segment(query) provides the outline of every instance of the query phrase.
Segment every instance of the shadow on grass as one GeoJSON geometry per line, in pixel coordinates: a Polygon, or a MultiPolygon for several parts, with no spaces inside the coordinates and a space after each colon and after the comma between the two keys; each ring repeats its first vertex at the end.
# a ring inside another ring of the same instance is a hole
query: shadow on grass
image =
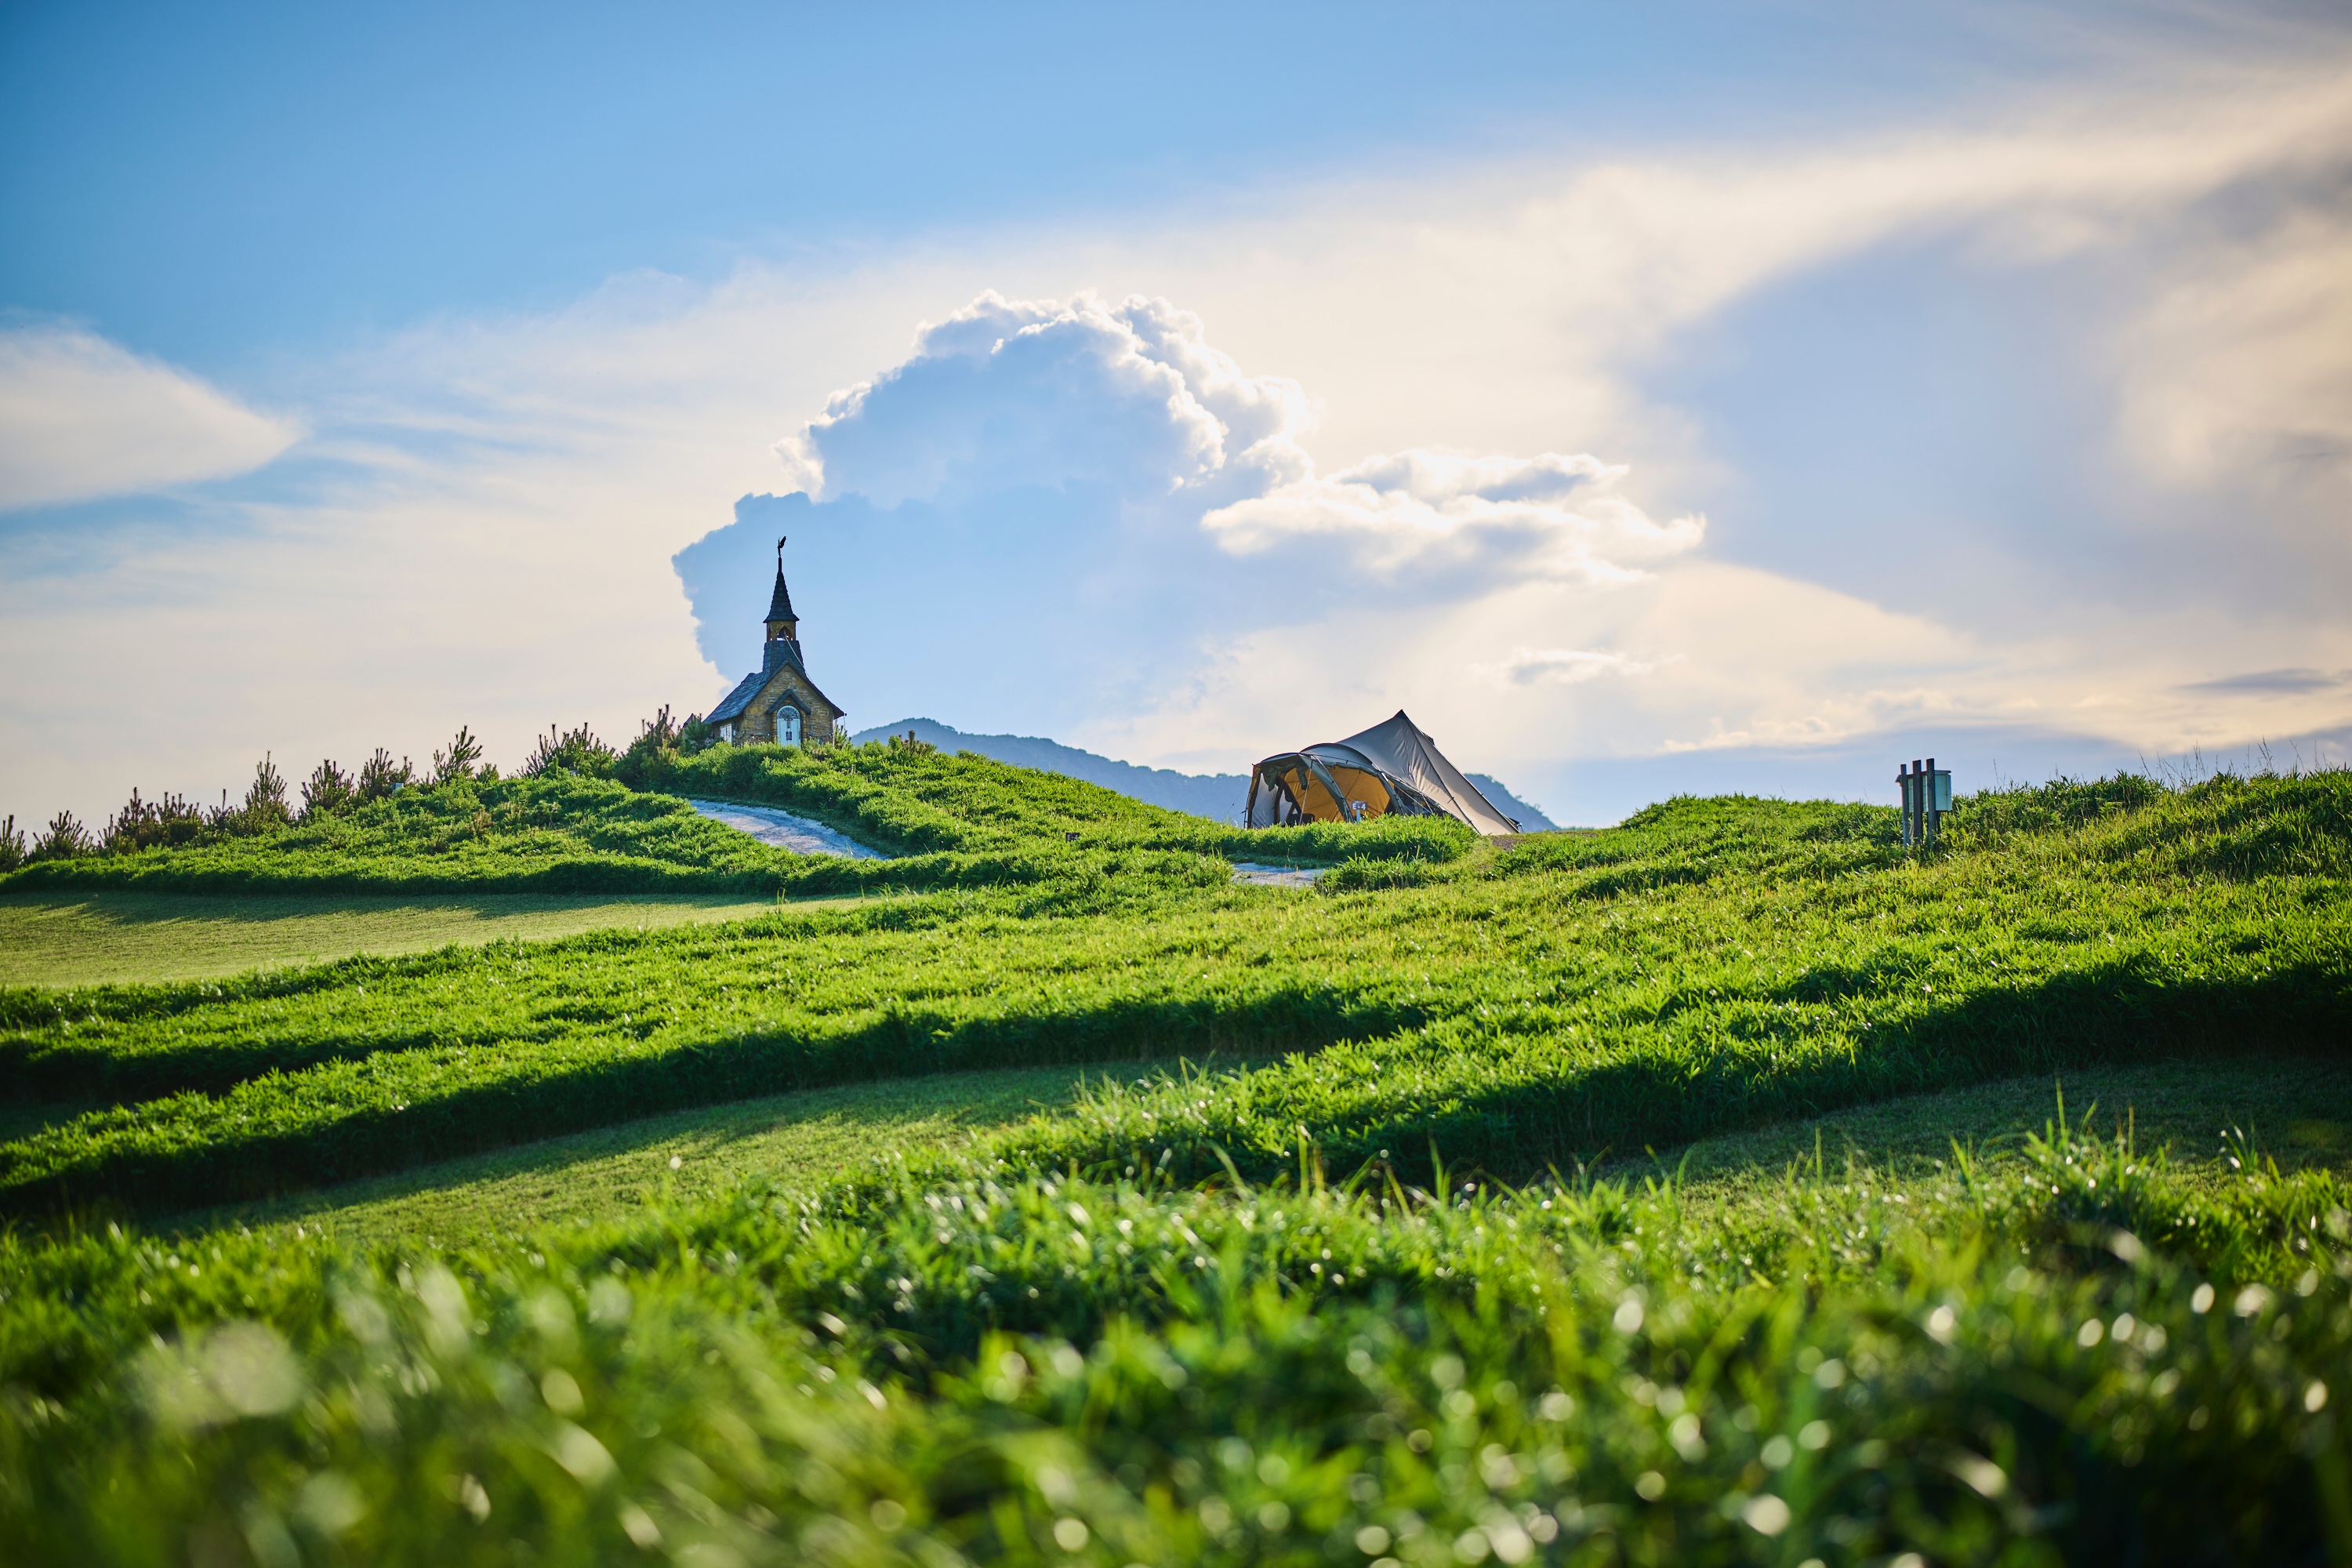
{"type": "MultiPolygon", "coordinates": [[[[2352,988],[2343,973],[2316,964],[2224,980],[2183,981],[2122,962],[2108,968],[1974,996],[1900,1023],[1859,1031],[1851,1052],[1790,1060],[1782,1037],[1743,1037],[1727,1021],[1703,1039],[1662,1037],[1617,1060],[1484,1089],[1445,1085],[1436,1103],[1402,1105],[1344,1129],[1317,1128],[1302,1106],[1282,1105],[1280,1091],[1256,1096],[1256,1113],[1270,1126],[1308,1125],[1325,1166],[1335,1177],[1372,1167],[1425,1185],[1440,1165],[1455,1174],[1479,1171],[1517,1182],[1600,1158],[1832,1113],[1885,1100],[2090,1065],[2266,1055],[2352,1059],[2352,988]]],[[[1201,1137],[1165,1135],[1111,1147],[1055,1146],[1052,1156],[1101,1171],[1143,1160],[1181,1182],[1215,1179],[1229,1157],[1246,1180],[1276,1180],[1297,1173],[1297,1147],[1249,1149],[1201,1137]]]]}
{"type": "Polygon", "coordinates": [[[750,917],[781,906],[774,900],[742,894],[689,893],[627,896],[495,894],[463,897],[214,897],[143,893],[100,893],[49,896],[0,895],[0,987],[15,987],[0,997],[0,1021],[37,1026],[72,992],[76,1017],[92,1008],[114,1013],[120,989],[276,975],[360,955],[408,955],[446,946],[552,939],[601,929],[656,928],[750,917]]]}
{"type": "MultiPolygon", "coordinates": [[[[702,1033],[629,1021],[644,1005],[630,996],[555,1001],[507,1026],[497,1047],[527,1048],[590,1031],[656,1045],[652,1051],[585,1065],[523,1090],[525,1101],[504,1106],[499,1115],[524,1114],[538,1098],[608,1101],[624,1115],[834,1084],[949,1071],[1142,1058],[1207,1050],[1263,1057],[1390,1034],[1426,1023],[1428,1009],[1333,992],[1311,982],[1235,1000],[1125,998],[1049,1016],[976,1017],[892,1001],[866,1018],[814,1031],[769,1028],[740,1034],[702,1033]]],[[[237,1040],[127,1055],[104,1039],[0,1043],[9,1098],[123,1104],[189,1091],[218,1095],[247,1082],[328,1064],[393,1057],[451,1043],[449,1032],[428,1020],[365,1035],[260,1043],[237,1040]]],[[[466,1092],[501,1099],[500,1085],[466,1092]]],[[[409,1115],[421,1124],[431,1117],[421,1108],[409,1115]]],[[[550,1131],[598,1123],[580,1121],[550,1131]]]]}
{"type": "Polygon", "coordinates": [[[674,1112],[441,1162],[270,1200],[158,1216],[153,1228],[179,1232],[304,1221],[327,1226],[347,1241],[525,1232],[553,1224],[607,1220],[634,1205],[688,1202],[715,1195],[745,1178],[812,1187],[884,1154],[925,1154],[1073,1100],[1081,1072],[1055,1068],[956,1074],[857,1084],[674,1112]]]}
{"type": "Polygon", "coordinates": [[[564,1071],[504,1078],[405,1106],[370,1105],[282,1132],[265,1130],[38,1169],[24,1146],[0,1150],[0,1211],[32,1218],[118,1205],[137,1212],[258,1199],[668,1112],[772,1095],[956,1072],[1150,1063],[1187,1053],[1201,1066],[1220,1068],[1347,1037],[1349,1014],[1323,994],[1306,992],[1285,1030],[1219,1028],[1208,1005],[1134,1004],[1040,1025],[1034,1020],[984,1021],[937,1028],[928,1015],[900,1011],[842,1037],[812,1042],[785,1035],[698,1041],[653,1055],[610,1057],[564,1071]]]}
{"type": "MultiPolygon", "coordinates": [[[[1732,1023],[1643,1042],[1622,1058],[1486,1089],[1447,1084],[1437,1104],[1406,1104],[1343,1130],[1316,1126],[1312,1106],[1284,1107],[1281,1089],[1256,1096],[1254,1110],[1269,1126],[1307,1124],[1333,1172],[1350,1172],[1389,1154],[1400,1176],[1426,1182],[1433,1162],[1520,1179],[1602,1153],[1671,1144],[1901,1096],[2085,1064],[2260,1052],[2341,1052],[2352,1038],[2352,986],[2339,971],[2315,963],[2231,978],[2185,981],[2125,962],[2008,990],[1987,992],[1859,1033],[1851,1050],[1792,1059],[1778,1037],[1742,1037],[1732,1023]]],[[[697,1042],[649,1056],[614,1057],[537,1077],[503,1079],[405,1108],[358,1108],[333,1121],[68,1165],[0,1173],[0,1204],[22,1215],[111,1201],[140,1207],[226,1202],[331,1183],[672,1110],[848,1082],[980,1069],[1297,1050],[1410,1029],[1421,1019],[1304,988],[1239,1009],[1213,1003],[1129,1003],[1048,1019],[940,1021],[917,1010],[897,1011],[825,1041],[767,1035],[697,1042]]],[[[1210,1138],[1168,1133],[1146,1141],[1150,1160],[1179,1180],[1213,1179],[1223,1167],[1210,1138]]],[[[1263,1180],[1296,1172],[1292,1150],[1230,1148],[1244,1175],[1263,1180]]],[[[1138,1146],[1055,1145],[1051,1160],[1125,1164],[1138,1146]]]]}
{"type": "Polygon", "coordinates": [[[1677,1171],[1688,1183],[1778,1183],[1792,1163],[1811,1168],[1817,1153],[1832,1179],[1852,1160],[1895,1178],[1920,1177],[1948,1164],[1955,1142],[1981,1160],[2011,1157],[2063,1111],[2069,1126],[2104,1139],[2128,1131],[2142,1153],[2168,1151],[2176,1169],[2221,1179],[2234,1148],[2224,1145],[2223,1131],[2234,1129],[2285,1169],[2319,1168],[2352,1173],[2352,1056],[2263,1055],[2084,1066],[1879,1101],[1820,1118],[1801,1118],[1712,1137],[1686,1145],[1619,1152],[1598,1167],[1602,1173],[1636,1178],[1677,1171]]]}
{"type": "Polygon", "coordinates": [[[62,918],[82,915],[84,923],[101,928],[134,928],[162,924],[261,925],[295,920],[341,917],[358,920],[391,915],[446,916],[490,922],[513,916],[636,905],[650,907],[740,907],[748,901],[740,893],[571,894],[513,893],[418,897],[407,895],[223,895],[115,891],[0,894],[0,913],[24,910],[62,918]]]}

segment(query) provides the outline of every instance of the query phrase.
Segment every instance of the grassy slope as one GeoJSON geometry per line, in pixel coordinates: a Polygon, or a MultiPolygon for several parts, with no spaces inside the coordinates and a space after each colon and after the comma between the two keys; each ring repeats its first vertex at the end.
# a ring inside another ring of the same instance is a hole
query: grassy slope
{"type": "Polygon", "coordinates": [[[747,1183],[814,1190],[883,1159],[933,1156],[967,1149],[997,1128],[1069,1103],[1080,1087],[1077,1075],[1059,1068],[887,1080],[756,1100],[664,1116],[452,1161],[265,1203],[160,1218],[157,1229],[189,1234],[224,1227],[300,1225],[359,1245],[381,1242],[431,1246],[520,1237],[548,1226],[610,1223],[641,1207],[700,1205],[747,1183]]]}
{"type": "MultiPolygon", "coordinates": [[[[0,1000],[0,1059],[19,1099],[120,1102],[0,1147],[0,1200],[26,1208],[66,1199],[239,1198],[724,1100],[886,1076],[1230,1050],[1319,1047],[1206,1097],[1137,1094],[1040,1132],[1034,1157],[1092,1163],[1150,1143],[1198,1174],[1229,1153],[1250,1171],[1284,1169],[1301,1125],[1345,1168],[1380,1156],[1424,1165],[1430,1151],[1509,1174],[1895,1095],[2093,1061],[2339,1043],[2352,1016],[2352,923],[2345,921],[2346,787],[2333,775],[2170,795],[2079,823],[2021,824],[1998,801],[1961,814],[1940,858],[1910,859],[1891,844],[1890,812],[1736,801],[1674,803],[1616,832],[1442,861],[1351,858],[1310,896],[1152,873],[1151,849],[1103,849],[1042,889],[966,890],[752,922],[343,964],[225,984],[12,995],[0,1000]]],[[[989,799],[1014,792],[971,759],[913,759],[909,795],[945,780],[989,799]]]]}
{"type": "MultiPolygon", "coordinates": [[[[1000,1134],[993,1165],[941,1159],[808,1193],[742,1190],[664,1215],[431,1255],[368,1258],[283,1229],[160,1242],[126,1229],[0,1237],[0,1545],[25,1561],[611,1561],[654,1550],[682,1560],[1095,1562],[1767,1562],[2315,1561],[2352,1550],[2352,1457],[2337,1421],[2352,1379],[2352,1196],[2328,1170],[2179,1173],[2146,1149],[2064,1139],[1990,1161],[1678,1185],[1415,1192],[1414,1144],[1501,1171],[2062,1064],[2233,1059],[2263,1047],[2338,1052],[2347,1023],[2347,779],[2227,782],[2183,793],[2046,791],[1969,803],[1941,856],[1902,857],[1885,812],[1750,802],[1672,803],[1619,832],[1510,852],[1362,856],[1310,895],[1230,889],[1124,827],[1073,850],[981,822],[989,776],[881,761],[832,782],[881,792],[859,808],[973,821],[968,858],[1019,871],[877,910],[334,968],[261,983],[8,997],[18,1092],[107,1089],[134,1102],[8,1146],[16,1194],[231,1183],[311,1145],[365,1150],[372,1082],[425,1094],[445,1135],[473,1108],[616,1121],[630,1095],[734,1071],[876,1077],[957,1059],[1055,1061],[1139,1039],[1336,1040],[1315,1055],[1218,1079],[1124,1089],[1000,1134]],[[1302,1167],[1301,1132],[1341,1169],[1391,1150],[1355,1193],[1190,1184],[1224,1150],[1257,1179],[1302,1167]]],[[[2263,1076],[2243,1065],[2165,1092],[2182,1099],[2263,1076]]],[[[2309,1088],[2279,1099],[2333,1121],[2309,1088]]]]}
{"type": "MultiPolygon", "coordinates": [[[[525,1236],[544,1226],[612,1222],[640,1205],[694,1205],[746,1184],[814,1192],[874,1162],[988,1148],[1030,1116],[1061,1110],[1100,1089],[1101,1078],[1055,1068],[883,1080],[669,1114],[260,1203],[156,1219],[157,1230],[190,1234],[223,1226],[305,1225],[358,1244],[453,1245],[525,1236]]],[[[2221,1178],[2242,1146],[2232,1131],[2289,1168],[2352,1172],[2352,1060],[2294,1057],[2093,1068],[2052,1079],[2015,1079],[1894,1100],[1605,1163],[1603,1172],[1624,1180],[1672,1173],[1699,1203],[1727,1203],[1747,1191],[1776,1189],[1789,1168],[1821,1160],[1825,1169],[1869,1168],[1892,1180],[1917,1180],[1948,1166],[1957,1144],[1990,1165],[2023,1160],[2026,1139],[2070,1105],[2076,1123],[2134,1132],[2139,1148],[2163,1152],[2191,1181],[2221,1178]]],[[[1121,1079],[1147,1083],[1190,1070],[1177,1065],[1120,1070],[1121,1079]]]]}
{"type": "Polygon", "coordinates": [[[645,791],[567,774],[411,790],[340,815],[256,836],[187,847],[37,864],[0,878],[0,892],[71,893],[102,889],[196,894],[643,893],[694,891],[799,896],[895,889],[1055,886],[1058,899],[1083,898],[1107,876],[1181,882],[1220,879],[1224,856],[1244,850],[1286,860],[1330,861],[1348,854],[1429,858],[1460,855],[1472,836],[1448,819],[1397,819],[1358,829],[1315,826],[1253,833],[1131,800],[1097,786],[973,757],[908,756],[879,745],[816,749],[720,746],[697,757],[656,759],[645,791]],[[681,798],[691,795],[781,805],[818,818],[898,858],[880,862],[801,856],[763,845],[701,817],[681,798]]]}
{"type": "Polygon", "coordinates": [[[774,901],[725,892],[628,896],[488,894],[462,897],[229,897],[100,891],[84,894],[0,895],[0,986],[69,986],[225,978],[247,972],[330,961],[359,954],[394,955],[499,941],[541,940],[613,927],[643,928],[746,918],[772,910],[774,901]]]}
{"type": "Polygon", "coordinates": [[[691,891],[772,895],[792,875],[794,858],[703,819],[681,800],[633,793],[617,784],[561,776],[410,790],[392,798],[266,834],[193,846],[36,864],[0,879],[0,890],[54,894],[106,889],[190,894],[649,893],[691,891]]]}
{"type": "Polygon", "coordinates": [[[2352,1058],[2340,1054],[2189,1059],[2068,1070],[2060,1078],[2012,1079],[1866,1105],[1828,1117],[1780,1123],[1610,1164],[1612,1172],[1630,1175],[1670,1170],[1685,1182],[1712,1189],[1774,1184],[1790,1165],[1822,1159],[1832,1171],[1853,1159],[1896,1180],[1920,1180],[1950,1164],[1956,1145],[1983,1162],[2021,1159],[2026,1140],[2057,1114],[2107,1136],[2129,1133],[2140,1149],[2161,1152],[2191,1183],[2225,1179],[2246,1146],[2256,1147],[2284,1168],[2352,1173],[2352,1058]]]}

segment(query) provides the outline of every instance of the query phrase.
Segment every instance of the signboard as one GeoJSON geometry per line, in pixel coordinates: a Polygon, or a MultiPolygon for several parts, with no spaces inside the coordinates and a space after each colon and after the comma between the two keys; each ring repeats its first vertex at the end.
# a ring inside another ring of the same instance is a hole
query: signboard
{"type": "Polygon", "coordinates": [[[1896,777],[1901,809],[1903,843],[1906,848],[1932,842],[1937,838],[1942,815],[1952,809],[1952,785],[1950,770],[1937,769],[1933,757],[1899,766],[1896,777]]]}

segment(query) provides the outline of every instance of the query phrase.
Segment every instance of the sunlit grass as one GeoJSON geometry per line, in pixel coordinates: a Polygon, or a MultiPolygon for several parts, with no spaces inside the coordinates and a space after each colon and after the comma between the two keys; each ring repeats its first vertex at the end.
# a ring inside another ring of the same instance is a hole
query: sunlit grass
{"type": "Polygon", "coordinates": [[[2352,794],[2345,775],[2022,790],[1964,802],[1937,852],[1905,853],[1885,810],[1743,800],[1667,802],[1613,831],[1495,848],[1396,830],[1265,842],[1338,865],[1316,893],[1231,887],[1216,835],[989,768],[874,752],[824,758],[714,753],[701,779],[859,829],[925,868],[901,898],[672,931],[611,931],[170,985],[16,990],[0,996],[0,1058],[18,1133],[0,1147],[0,1193],[38,1224],[0,1233],[0,1554],[22,1561],[1307,1563],[2319,1561],[2352,1551],[2343,1401],[2352,1395],[2352,1198],[2340,1175],[2352,1114],[2352,794]],[[275,1192],[272,1206],[196,1219],[187,1205],[275,1192]]]}
{"type": "Polygon", "coordinates": [[[727,894],[640,895],[622,897],[496,894],[462,898],[210,897],[100,891],[79,896],[0,895],[0,985],[71,986],[222,978],[251,971],[319,963],[360,954],[397,955],[501,940],[538,940],[608,928],[644,929],[744,918],[772,911],[775,900],[727,894]]]}
{"type": "Polygon", "coordinates": [[[1877,1099],[2095,1062],[2298,1047],[2343,1036],[2352,1016],[2341,780],[2328,775],[2161,798],[2135,811],[1976,843],[1962,812],[1944,855],[1909,858],[1889,841],[1889,812],[1759,802],[1675,803],[1617,831],[1433,863],[1427,885],[1314,893],[1139,880],[1041,917],[1023,889],[947,891],[735,923],[361,961],[226,984],[23,994],[0,998],[0,1055],[16,1099],[107,1105],[0,1146],[0,1195],[26,1209],[58,1200],[241,1199],[729,1100],[881,1077],[1186,1055],[1296,1053],[1211,1091],[1109,1095],[1035,1136],[1034,1158],[1117,1164],[1140,1148],[1183,1173],[1282,1170],[1303,1125],[1337,1163],[1466,1162],[1507,1176],[1877,1099]]]}
{"type": "Polygon", "coordinates": [[[697,1205],[750,1183],[812,1192],[889,1157],[934,1158],[970,1149],[1003,1125],[1067,1104],[1078,1089],[1076,1075],[1063,1068],[884,1080],[738,1102],[641,1121],[431,1165],[267,1203],[156,1218],[159,1231],[300,1225],[353,1245],[457,1246],[497,1237],[520,1237],[548,1227],[613,1223],[638,1209],[697,1205]]]}
{"type": "Polygon", "coordinates": [[[2158,1155],[2053,1127],[2007,1169],[1956,1168],[1911,1184],[1798,1171],[1738,1215],[1711,1212],[1669,1180],[1484,1190],[1182,1188],[974,1173],[814,1197],[748,1193],[635,1224],[436,1256],[355,1258],[317,1236],[220,1234],[175,1241],[110,1233],[0,1258],[10,1309],[0,1316],[0,1538],[29,1561],[175,1562],[224,1515],[239,1535],[374,1561],[489,1563],[511,1554],[603,1562],[653,1549],[730,1561],[1203,1563],[1357,1561],[1780,1562],[1788,1557],[2195,1561],[2320,1559],[2331,1537],[2320,1495],[2347,1456],[2332,1405],[2352,1375],[2346,1190],[2328,1173],[2278,1174],[2257,1159],[2218,1192],[2186,1188],[2158,1155]]]}

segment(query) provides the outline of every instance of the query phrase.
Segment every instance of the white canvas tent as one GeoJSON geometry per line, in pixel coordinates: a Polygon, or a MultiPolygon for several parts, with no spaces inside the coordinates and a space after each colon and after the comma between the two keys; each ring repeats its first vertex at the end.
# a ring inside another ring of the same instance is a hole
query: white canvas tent
{"type": "Polygon", "coordinates": [[[1260,761],[1253,771],[1246,821],[1253,827],[1306,822],[1359,820],[1383,815],[1449,815],[1487,836],[1517,834],[1517,823],[1499,813],[1402,710],[1390,720],[1340,742],[1321,743],[1260,761]]]}

